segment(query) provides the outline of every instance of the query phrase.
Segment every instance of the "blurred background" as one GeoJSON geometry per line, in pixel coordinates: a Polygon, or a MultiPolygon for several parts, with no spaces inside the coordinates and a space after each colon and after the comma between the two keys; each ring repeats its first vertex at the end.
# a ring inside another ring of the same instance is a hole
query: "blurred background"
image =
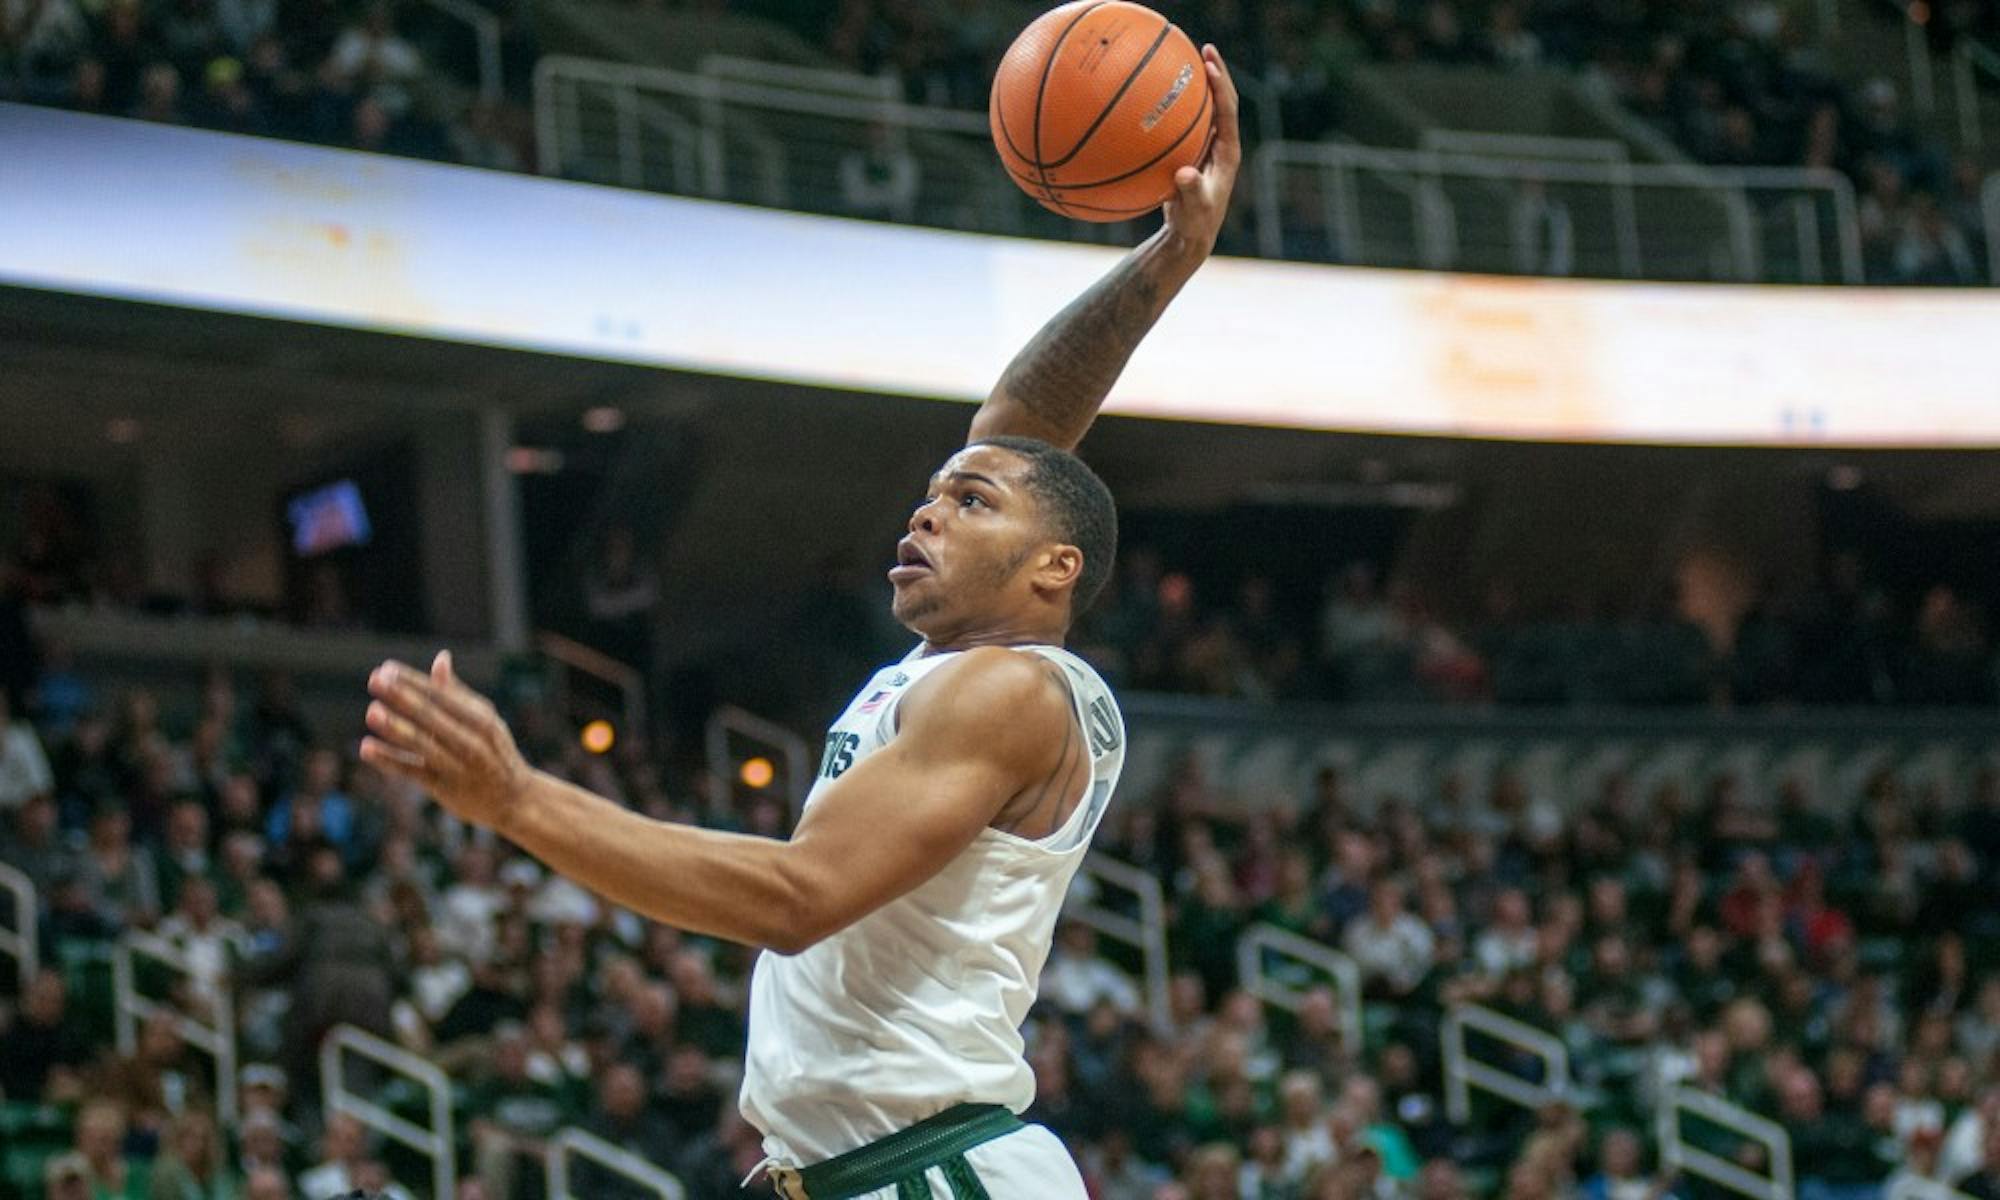
{"type": "MultiPolygon", "coordinates": [[[[2000,1198],[2000,481],[2000,393],[1988,344],[2000,318],[2000,4],[1975,0],[1205,0],[1161,7],[1234,63],[1250,150],[1221,252],[1148,344],[1083,450],[1121,499],[1123,560],[1073,643],[1121,690],[1132,732],[1124,786],[1070,904],[1027,1034],[1042,1120],[1069,1142],[1100,1200],[1935,1200],[2000,1198]]],[[[1083,226],[1042,212],[995,168],[983,105],[994,62],[1036,7],[969,0],[403,0],[0,0],[0,1197],[321,1200],[360,1186],[434,1200],[729,1197],[763,1153],[735,1111],[749,954],[616,911],[355,762],[368,667],[445,646],[502,704],[535,762],[653,816],[782,837],[811,778],[821,730],[871,668],[907,651],[882,578],[912,499],[1019,342],[1153,223],[1083,226]]]]}

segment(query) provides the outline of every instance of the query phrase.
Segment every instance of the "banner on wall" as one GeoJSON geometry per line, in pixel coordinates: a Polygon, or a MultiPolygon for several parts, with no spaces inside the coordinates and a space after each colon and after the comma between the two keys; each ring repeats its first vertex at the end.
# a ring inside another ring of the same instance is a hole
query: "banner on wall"
{"type": "MultiPolygon", "coordinates": [[[[813,385],[965,401],[981,399],[1009,357],[1047,318],[1114,263],[1118,251],[802,215],[0,104],[0,283],[813,385]]],[[[1987,348],[2000,324],[2000,292],[1616,283],[1461,276],[1222,259],[1207,265],[1135,357],[1107,408],[1125,414],[1316,429],[1566,440],[1733,444],[2000,445],[2000,378],[1987,348]]]]}

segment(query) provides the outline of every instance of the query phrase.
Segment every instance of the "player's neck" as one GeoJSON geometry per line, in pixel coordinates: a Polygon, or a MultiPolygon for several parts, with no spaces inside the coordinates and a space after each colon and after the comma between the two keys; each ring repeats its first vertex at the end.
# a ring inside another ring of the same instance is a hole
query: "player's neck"
{"type": "Polygon", "coordinates": [[[963,651],[989,646],[1009,647],[1028,645],[1063,646],[1065,638],[1064,630],[1032,629],[1021,627],[1001,627],[992,629],[972,631],[957,631],[934,639],[926,637],[923,656],[963,651]]]}

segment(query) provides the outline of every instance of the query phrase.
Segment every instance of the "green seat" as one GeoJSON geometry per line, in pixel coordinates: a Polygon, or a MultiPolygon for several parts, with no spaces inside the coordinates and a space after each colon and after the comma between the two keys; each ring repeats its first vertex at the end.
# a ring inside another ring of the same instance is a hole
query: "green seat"
{"type": "Polygon", "coordinates": [[[66,1148],[60,1145],[10,1143],[0,1161],[0,1181],[4,1181],[5,1194],[27,1200],[36,1200],[43,1195],[43,1176],[46,1163],[66,1148]]]}

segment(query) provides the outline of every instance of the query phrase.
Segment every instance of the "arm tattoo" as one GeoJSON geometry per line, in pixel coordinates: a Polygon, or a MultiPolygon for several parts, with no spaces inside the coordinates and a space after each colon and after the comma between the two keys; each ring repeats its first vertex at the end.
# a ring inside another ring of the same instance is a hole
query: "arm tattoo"
{"type": "Polygon", "coordinates": [[[1072,445],[1080,439],[1131,356],[1192,272],[1148,253],[1143,246],[1056,315],[1020,351],[1005,370],[988,403],[1000,409],[1014,408],[1029,432],[1072,445]]]}

